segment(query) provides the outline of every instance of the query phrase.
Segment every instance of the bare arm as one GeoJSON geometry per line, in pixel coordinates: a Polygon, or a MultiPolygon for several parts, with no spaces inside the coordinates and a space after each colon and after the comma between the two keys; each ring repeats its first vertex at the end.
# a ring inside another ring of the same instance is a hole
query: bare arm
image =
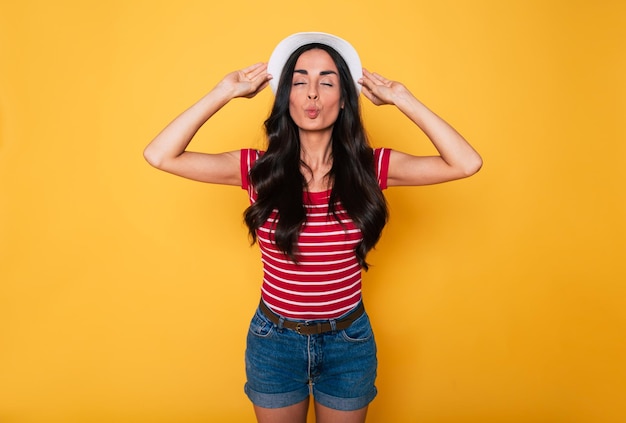
{"type": "Polygon", "coordinates": [[[259,63],[238,71],[230,73],[207,94],[177,117],[158,134],[148,145],[144,151],[144,157],[153,166],[164,171],[187,178],[210,183],[233,185],[241,185],[239,150],[216,154],[199,153],[187,151],[187,147],[201,126],[207,122],[210,118],[233,98],[242,97],[252,98],[267,86],[271,77],[267,74],[265,63],[259,63]]]}
{"type": "Polygon", "coordinates": [[[401,83],[389,80],[375,73],[371,73],[364,69],[361,82],[363,94],[376,105],[393,104],[418,126],[426,135],[439,153],[439,156],[416,156],[393,150],[390,159],[388,178],[388,185],[423,185],[440,183],[470,176],[477,172],[482,166],[482,160],[480,156],[464,138],[449,124],[430,110],[423,104],[401,83]]]}

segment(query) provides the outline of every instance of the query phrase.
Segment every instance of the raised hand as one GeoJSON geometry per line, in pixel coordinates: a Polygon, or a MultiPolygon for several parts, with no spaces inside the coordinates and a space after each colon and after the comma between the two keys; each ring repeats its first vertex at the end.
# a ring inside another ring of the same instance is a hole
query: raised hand
{"type": "Polygon", "coordinates": [[[363,76],[358,82],[362,85],[362,92],[374,105],[395,104],[399,96],[405,96],[410,94],[404,85],[396,81],[389,80],[376,73],[372,73],[365,69],[363,69],[363,76]]]}
{"type": "Polygon", "coordinates": [[[222,89],[230,93],[233,98],[240,97],[252,98],[265,88],[268,84],[272,76],[267,73],[267,63],[258,63],[245,68],[229,73],[217,84],[216,89],[222,89]]]}

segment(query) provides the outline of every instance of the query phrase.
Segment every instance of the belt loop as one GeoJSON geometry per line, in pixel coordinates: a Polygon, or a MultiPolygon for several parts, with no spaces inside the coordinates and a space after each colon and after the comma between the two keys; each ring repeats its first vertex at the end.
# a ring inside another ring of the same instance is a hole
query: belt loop
{"type": "Polygon", "coordinates": [[[284,317],[280,316],[279,315],[278,329],[281,330],[283,329],[283,325],[285,320],[284,317]]]}
{"type": "Polygon", "coordinates": [[[336,332],[336,320],[334,319],[333,319],[329,320],[329,321],[331,328],[331,330],[332,332],[336,332]]]}

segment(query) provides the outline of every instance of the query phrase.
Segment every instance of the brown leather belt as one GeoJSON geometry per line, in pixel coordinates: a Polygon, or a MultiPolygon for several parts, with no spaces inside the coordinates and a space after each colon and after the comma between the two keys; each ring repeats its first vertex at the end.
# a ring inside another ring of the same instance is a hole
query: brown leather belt
{"type": "MultiPolygon", "coordinates": [[[[299,322],[283,319],[282,327],[293,330],[299,334],[304,335],[312,335],[327,332],[347,329],[350,325],[364,313],[364,307],[362,302],[349,314],[339,319],[335,319],[335,325],[334,330],[329,321],[317,321],[307,322],[305,321],[299,322]]],[[[268,307],[261,299],[259,307],[266,317],[275,324],[279,325],[281,317],[268,308],[268,307]]]]}

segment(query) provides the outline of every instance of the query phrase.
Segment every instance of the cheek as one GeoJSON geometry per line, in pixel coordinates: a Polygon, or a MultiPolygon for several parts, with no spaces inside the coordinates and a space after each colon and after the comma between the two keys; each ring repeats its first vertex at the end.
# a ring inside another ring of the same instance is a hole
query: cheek
{"type": "Polygon", "coordinates": [[[295,100],[292,93],[289,98],[289,113],[293,118],[294,112],[296,109],[297,108],[295,100]]]}
{"type": "Polygon", "coordinates": [[[341,93],[333,93],[332,97],[331,95],[333,105],[339,108],[343,108],[344,101],[343,100],[340,94],[341,93]]]}
{"type": "Polygon", "coordinates": [[[338,99],[335,101],[334,101],[332,105],[333,109],[336,109],[338,113],[344,107],[344,103],[342,100],[338,99]]]}
{"type": "Polygon", "coordinates": [[[294,119],[295,116],[297,116],[296,110],[297,110],[295,106],[291,103],[290,102],[289,109],[289,114],[292,119],[294,119]]]}

